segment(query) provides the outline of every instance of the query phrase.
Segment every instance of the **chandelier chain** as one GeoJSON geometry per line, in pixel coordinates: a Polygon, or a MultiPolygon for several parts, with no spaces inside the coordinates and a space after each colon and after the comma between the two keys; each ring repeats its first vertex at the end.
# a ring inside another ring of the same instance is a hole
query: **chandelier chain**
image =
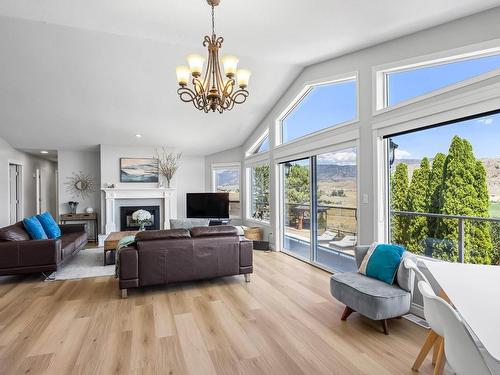
{"type": "Polygon", "coordinates": [[[214,6],[212,3],[211,7],[212,21],[212,35],[215,35],[215,17],[214,6]]]}

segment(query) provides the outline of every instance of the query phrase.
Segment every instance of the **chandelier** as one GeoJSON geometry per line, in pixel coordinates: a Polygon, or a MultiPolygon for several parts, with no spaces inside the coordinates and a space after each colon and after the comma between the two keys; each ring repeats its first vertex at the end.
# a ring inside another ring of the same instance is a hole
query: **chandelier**
{"type": "Polygon", "coordinates": [[[215,33],[215,24],[214,7],[220,4],[220,0],[206,0],[212,9],[212,36],[204,36],[203,46],[208,48],[208,60],[206,69],[203,75],[203,67],[205,60],[202,56],[195,54],[190,54],[187,58],[189,67],[185,66],[180,66],[176,68],[177,81],[180,87],[177,91],[180,98],[183,102],[192,102],[197,109],[207,113],[210,111],[222,113],[231,110],[235,104],[241,104],[245,102],[249,94],[247,87],[251,72],[245,69],[237,69],[239,59],[234,56],[223,56],[221,59],[225,75],[225,79],[222,73],[219,61],[219,51],[222,47],[223,37],[217,37],[215,33]],[[188,88],[188,83],[191,78],[192,88],[188,88]]]}

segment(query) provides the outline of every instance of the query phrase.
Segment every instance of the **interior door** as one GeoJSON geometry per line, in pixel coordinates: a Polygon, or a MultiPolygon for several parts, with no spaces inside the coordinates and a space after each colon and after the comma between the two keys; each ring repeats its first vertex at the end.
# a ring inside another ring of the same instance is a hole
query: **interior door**
{"type": "Polygon", "coordinates": [[[21,190],[20,186],[21,176],[21,166],[16,164],[9,164],[9,217],[10,225],[20,220],[21,212],[20,204],[21,202],[21,198],[20,194],[21,190]]]}

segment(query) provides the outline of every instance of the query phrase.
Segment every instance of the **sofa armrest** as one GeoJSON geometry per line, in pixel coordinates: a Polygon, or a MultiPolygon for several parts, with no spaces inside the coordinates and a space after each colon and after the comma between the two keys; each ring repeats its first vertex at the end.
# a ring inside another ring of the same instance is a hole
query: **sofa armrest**
{"type": "Polygon", "coordinates": [[[120,283],[124,280],[137,280],[139,276],[138,273],[138,250],[134,247],[127,247],[119,250],[119,273],[120,283]]]}
{"type": "Polygon", "coordinates": [[[81,224],[63,224],[59,225],[62,234],[76,233],[81,232],[87,232],[87,225],[88,224],[85,223],[81,224]]]}
{"type": "Polygon", "coordinates": [[[49,239],[45,240],[13,241],[0,242],[0,268],[8,268],[29,266],[46,265],[58,264],[61,260],[61,239],[49,239]]]}
{"type": "Polygon", "coordinates": [[[253,264],[253,246],[252,241],[245,240],[241,240],[243,241],[240,241],[240,268],[245,267],[251,267],[253,264]]]}
{"type": "Polygon", "coordinates": [[[359,269],[364,258],[368,251],[370,247],[369,245],[357,245],[354,250],[357,267],[359,269]]]}

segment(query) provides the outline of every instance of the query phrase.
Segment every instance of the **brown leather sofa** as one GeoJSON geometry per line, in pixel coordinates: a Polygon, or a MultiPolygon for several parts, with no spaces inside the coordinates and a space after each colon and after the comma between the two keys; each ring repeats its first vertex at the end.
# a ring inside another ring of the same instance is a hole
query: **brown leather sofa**
{"type": "Polygon", "coordinates": [[[250,281],[249,275],[253,272],[252,253],[252,242],[238,237],[236,228],[232,226],[212,226],[210,227],[196,227],[189,230],[183,229],[177,229],[153,231],[146,231],[138,233],[134,245],[121,249],[118,255],[118,262],[119,286],[122,291],[122,297],[126,299],[127,289],[153,285],[213,278],[218,277],[244,274],[246,282],[250,281]]]}
{"type": "Polygon", "coordinates": [[[14,224],[0,229],[0,275],[12,275],[17,274],[51,272],[57,271],[59,265],[60,265],[69,259],[85,246],[87,242],[87,232],[85,224],[70,224],[60,225],[62,236],[58,239],[36,240],[31,240],[21,221],[14,224]]]}

